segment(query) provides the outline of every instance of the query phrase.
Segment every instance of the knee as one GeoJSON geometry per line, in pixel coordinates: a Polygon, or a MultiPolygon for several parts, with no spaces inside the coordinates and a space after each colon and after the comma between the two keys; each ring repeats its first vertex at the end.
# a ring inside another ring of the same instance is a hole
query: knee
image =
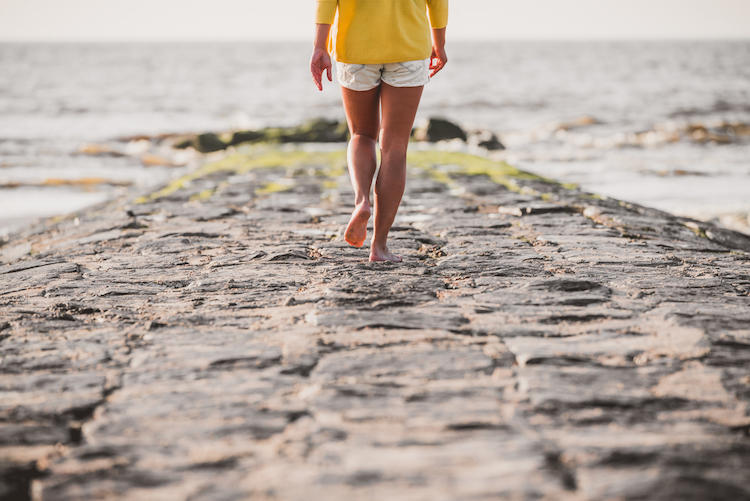
{"type": "Polygon", "coordinates": [[[362,141],[375,143],[377,140],[377,133],[363,132],[352,132],[350,140],[356,142],[362,141]]]}
{"type": "Polygon", "coordinates": [[[387,159],[388,163],[394,162],[398,162],[400,163],[405,162],[407,155],[407,147],[405,146],[390,144],[391,145],[386,144],[385,146],[381,144],[381,148],[380,148],[382,156],[387,159]]]}
{"type": "Polygon", "coordinates": [[[384,128],[380,132],[380,136],[379,140],[380,144],[380,148],[383,154],[386,154],[405,157],[408,147],[409,137],[396,137],[392,134],[390,134],[384,128]]]}

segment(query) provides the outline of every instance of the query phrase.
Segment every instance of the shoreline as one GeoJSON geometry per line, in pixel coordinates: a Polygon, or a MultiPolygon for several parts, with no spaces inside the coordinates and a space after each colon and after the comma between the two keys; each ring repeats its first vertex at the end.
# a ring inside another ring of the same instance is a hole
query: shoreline
{"type": "MultiPolygon", "coordinates": [[[[329,141],[288,142],[275,138],[269,142],[260,136],[257,141],[229,144],[211,151],[196,151],[188,156],[192,161],[188,169],[179,169],[169,182],[151,186],[85,207],[80,210],[52,217],[39,219],[8,236],[7,240],[0,242],[0,251],[15,239],[43,228],[53,227],[61,222],[77,219],[79,215],[133,201],[137,205],[164,197],[190,186],[204,177],[217,173],[229,174],[233,168],[222,167],[237,162],[237,158],[251,157],[261,152],[261,158],[268,155],[270,159],[255,161],[238,168],[237,175],[259,169],[269,168],[268,162],[297,162],[303,157],[335,159],[339,164],[335,171],[340,176],[345,170],[345,145],[336,136],[329,141]],[[290,158],[284,159],[285,154],[290,154],[290,158]]],[[[410,172],[419,164],[424,169],[425,161],[415,159],[425,155],[436,163],[441,158],[461,158],[452,176],[465,171],[468,175],[486,175],[493,182],[520,193],[539,195],[532,188],[518,186],[516,176],[526,180],[535,180],[583,194],[584,198],[635,206],[639,205],[580,190],[578,185],[566,184],[518,169],[508,164],[490,150],[474,146],[468,154],[456,137],[448,138],[438,135],[411,144],[408,159],[410,172]],[[487,171],[476,165],[484,165],[487,171]]],[[[160,146],[159,164],[183,165],[169,158],[164,146],[179,154],[185,146],[174,148],[173,144],[181,142],[192,146],[202,136],[214,136],[208,140],[213,141],[221,136],[213,133],[195,134],[170,134],[155,136],[136,136],[118,141],[135,141],[168,140],[167,144],[160,146]]],[[[706,237],[706,232],[725,236],[719,240],[743,242],[736,249],[750,252],[744,245],[744,240],[750,236],[742,232],[715,225],[716,221],[707,221],[665,213],[706,237]]],[[[258,193],[267,194],[288,189],[284,182],[290,176],[288,171],[285,177],[268,182],[258,193]]],[[[116,151],[106,144],[89,145],[82,147],[94,155],[109,155],[116,151]]],[[[432,175],[449,189],[457,189],[444,172],[432,175]]],[[[191,201],[209,199],[213,188],[192,195],[191,201]]],[[[324,128],[338,130],[341,124],[334,121],[320,120],[324,128]]],[[[455,125],[448,122],[450,134],[465,134],[454,129],[455,125]]],[[[492,133],[491,142],[499,145],[496,149],[505,150],[492,133]]],[[[274,137],[286,129],[270,128],[274,137]]],[[[295,138],[299,127],[287,128],[295,138]]],[[[223,133],[225,138],[244,133],[223,133]]],[[[488,135],[480,131],[474,136],[488,135]]],[[[419,134],[417,126],[412,133],[419,134]]],[[[314,139],[320,137],[316,131],[314,139]]]]}
{"type": "MultiPolygon", "coordinates": [[[[591,133],[599,121],[589,116],[582,116],[567,122],[550,122],[524,132],[505,132],[500,137],[485,129],[465,131],[458,126],[459,136],[428,138],[424,129],[419,139],[438,144],[430,147],[479,155],[502,161],[566,182],[596,184],[589,190],[618,198],[630,199],[611,194],[613,186],[634,186],[624,190],[630,194],[640,182],[660,187],[651,189],[656,193],[668,193],[667,185],[685,188],[699,196],[701,182],[710,192],[717,189],[714,176],[721,173],[704,172],[694,167],[679,168],[659,161],[664,145],[687,141],[699,144],[716,144],[723,151],[732,144],[744,145],[743,138],[750,133],[750,126],[740,122],[716,121],[703,123],[675,122],[654,125],[653,130],[636,133],[591,133]],[[642,170],[637,179],[608,180],[597,185],[594,173],[601,171],[606,180],[606,162],[598,158],[609,149],[633,148],[632,162],[642,162],[649,157],[656,168],[642,170]],[[582,157],[586,150],[565,153],[565,149],[544,147],[545,137],[591,149],[582,157]],[[588,169],[593,173],[579,175],[588,169]]],[[[26,177],[0,183],[0,189],[13,196],[26,189],[33,200],[40,199],[44,190],[50,193],[40,205],[53,204],[72,207],[71,212],[87,206],[82,197],[115,199],[136,184],[143,185],[146,179],[153,176],[158,184],[210,160],[211,151],[230,151],[243,142],[284,143],[288,142],[335,143],[347,140],[345,123],[320,119],[293,127],[270,127],[262,129],[213,133],[169,133],[120,137],[108,142],[81,144],[76,153],[78,157],[104,161],[119,160],[133,166],[120,168],[114,178],[112,168],[101,171],[83,171],[78,176],[58,178],[26,177]]],[[[712,223],[725,228],[750,234],[750,209],[742,205],[705,200],[697,209],[688,200],[667,202],[654,198],[651,203],[638,202],[647,205],[667,205],[662,210],[712,223]]],[[[0,220],[0,239],[9,240],[11,234],[34,222],[39,216],[16,216],[0,220]]],[[[739,195],[729,190],[728,196],[733,200],[739,195]]]]}
{"type": "MultiPolygon", "coordinates": [[[[518,145],[539,141],[551,136],[575,144],[587,143],[598,148],[606,143],[621,148],[628,146],[653,150],[660,145],[675,142],[684,137],[698,143],[730,144],[750,134],[750,124],[715,121],[708,123],[674,123],[656,124],[653,130],[629,134],[591,135],[586,129],[597,125],[597,120],[589,116],[582,116],[567,122],[551,122],[525,132],[503,133],[501,143],[493,132],[485,129],[464,131],[460,126],[446,122],[442,126],[448,126],[448,135],[441,129],[439,135],[428,136],[427,128],[433,119],[426,119],[413,131],[419,139],[412,147],[464,152],[514,164],[556,179],[571,177],[565,171],[565,164],[574,160],[553,152],[518,150],[518,145]],[[506,151],[503,143],[512,145],[506,151]]],[[[76,154],[93,158],[128,158],[141,164],[147,170],[137,176],[157,175],[157,185],[209,161],[213,151],[231,151],[242,142],[277,144],[281,143],[336,144],[346,140],[346,124],[333,120],[317,119],[298,126],[288,127],[268,127],[264,129],[213,133],[169,133],[121,137],[105,143],[83,143],[76,154]]],[[[134,180],[103,177],[99,177],[47,178],[31,182],[14,181],[0,185],[1,190],[23,189],[50,190],[53,197],[60,196],[60,190],[95,190],[86,196],[112,200],[121,197],[134,184],[134,180]]],[[[720,209],[704,204],[702,211],[686,206],[681,210],[662,209],[679,215],[696,219],[746,234],[750,234],[750,211],[720,209]]],[[[26,226],[37,224],[46,217],[61,218],[68,212],[86,210],[84,205],[52,216],[16,216],[0,220],[0,241],[8,241],[26,226]]],[[[711,175],[688,169],[673,168],[649,171],[654,180],[645,182],[668,182],[672,179],[711,175]]],[[[606,197],[607,185],[602,185],[595,191],[606,197]]],[[[593,161],[594,157],[580,160],[593,161]]]]}

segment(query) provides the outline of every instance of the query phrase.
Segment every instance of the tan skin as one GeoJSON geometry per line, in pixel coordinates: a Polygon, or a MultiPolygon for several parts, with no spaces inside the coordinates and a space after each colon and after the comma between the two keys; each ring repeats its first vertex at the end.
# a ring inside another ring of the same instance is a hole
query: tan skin
{"type": "MultiPolygon", "coordinates": [[[[374,213],[373,236],[370,251],[369,261],[402,261],[401,257],[392,253],[387,246],[387,237],[396,215],[404,190],[406,179],[406,155],[410,134],[424,87],[395,87],[382,83],[370,91],[355,91],[341,87],[344,107],[351,136],[347,152],[349,172],[355,194],[355,207],[345,232],[345,241],[356,247],[362,247],[366,239],[368,219],[374,213]],[[371,205],[369,196],[377,166],[376,146],[380,143],[381,163],[374,191],[374,204],[371,205]]],[[[314,49],[310,64],[311,73],[316,86],[322,91],[323,73],[332,82],[332,64],[326,47],[331,25],[317,23],[314,49]]],[[[432,30],[432,54],[430,63],[431,77],[440,71],[448,61],[445,51],[445,28],[432,30]]]]}

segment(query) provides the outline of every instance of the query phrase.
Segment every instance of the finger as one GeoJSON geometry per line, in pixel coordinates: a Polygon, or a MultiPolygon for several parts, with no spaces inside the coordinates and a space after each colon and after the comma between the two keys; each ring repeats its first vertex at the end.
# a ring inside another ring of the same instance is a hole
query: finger
{"type": "Polygon", "coordinates": [[[331,66],[328,66],[327,69],[327,76],[330,82],[331,81],[332,83],[332,70],[331,66]]]}
{"type": "Polygon", "coordinates": [[[435,66],[435,67],[430,75],[430,77],[432,77],[436,74],[444,67],[444,63],[441,61],[439,61],[439,64],[435,66]]]}
{"type": "Polygon", "coordinates": [[[314,82],[319,89],[319,90],[323,90],[322,89],[321,75],[317,71],[313,71],[312,75],[314,82]]]}

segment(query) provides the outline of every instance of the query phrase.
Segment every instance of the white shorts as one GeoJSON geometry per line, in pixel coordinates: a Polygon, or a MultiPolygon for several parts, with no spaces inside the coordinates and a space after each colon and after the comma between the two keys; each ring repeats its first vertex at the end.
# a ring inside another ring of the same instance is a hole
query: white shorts
{"type": "Polygon", "coordinates": [[[357,64],[337,63],[337,78],[341,86],[354,91],[365,91],[370,90],[380,85],[381,81],[394,87],[421,87],[429,82],[429,70],[430,58],[423,60],[418,60],[395,63],[379,64],[357,64]]]}

